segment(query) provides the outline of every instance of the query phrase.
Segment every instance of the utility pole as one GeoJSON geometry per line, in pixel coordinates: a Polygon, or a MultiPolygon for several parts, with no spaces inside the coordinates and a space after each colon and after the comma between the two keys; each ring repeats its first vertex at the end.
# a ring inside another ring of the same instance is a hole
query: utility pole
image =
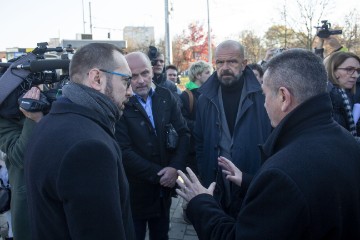
{"type": "Polygon", "coordinates": [[[83,33],[85,34],[86,33],[85,30],[85,26],[86,22],[85,22],[84,7],[84,0],[82,0],[82,7],[83,21],[83,33]]]}
{"type": "Polygon", "coordinates": [[[211,41],[211,36],[210,19],[209,2],[209,0],[207,0],[207,8],[208,24],[208,62],[211,66],[212,64],[212,51],[211,44],[212,46],[211,41]]]}
{"type": "Polygon", "coordinates": [[[92,27],[93,29],[92,25],[92,21],[91,8],[91,2],[89,2],[89,10],[90,24],[90,32],[92,35],[92,27]]]}
{"type": "Polygon", "coordinates": [[[170,14],[169,11],[168,0],[165,0],[165,48],[166,52],[165,61],[166,65],[169,65],[172,61],[172,45],[170,37],[169,14],[170,14]]]}

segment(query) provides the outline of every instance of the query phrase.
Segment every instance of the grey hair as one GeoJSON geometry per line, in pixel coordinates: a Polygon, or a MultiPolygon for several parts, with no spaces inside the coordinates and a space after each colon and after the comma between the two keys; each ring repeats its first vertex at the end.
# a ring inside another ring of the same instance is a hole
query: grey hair
{"type": "Polygon", "coordinates": [[[270,89],[273,94],[277,93],[279,88],[283,87],[287,88],[299,104],[316,95],[327,92],[327,74],[322,59],[310,51],[302,49],[290,49],[275,57],[274,57],[268,62],[266,70],[266,84],[270,89]]]}

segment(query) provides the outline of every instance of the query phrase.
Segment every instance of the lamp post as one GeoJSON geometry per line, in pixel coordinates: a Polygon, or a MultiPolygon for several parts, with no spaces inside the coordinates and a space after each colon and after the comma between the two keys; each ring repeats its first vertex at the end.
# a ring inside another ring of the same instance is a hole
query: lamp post
{"type": "Polygon", "coordinates": [[[166,65],[169,65],[172,61],[172,45],[170,36],[170,32],[169,15],[169,4],[168,0],[165,0],[165,48],[166,54],[165,61],[166,65]]]}
{"type": "Polygon", "coordinates": [[[211,40],[211,36],[210,19],[209,2],[209,0],[207,0],[207,9],[208,25],[208,63],[212,65],[212,57],[211,40]]]}

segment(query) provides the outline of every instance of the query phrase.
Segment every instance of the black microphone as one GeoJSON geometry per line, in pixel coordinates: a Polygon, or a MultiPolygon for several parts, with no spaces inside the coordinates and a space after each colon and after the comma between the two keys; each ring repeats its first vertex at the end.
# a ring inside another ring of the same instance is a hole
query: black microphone
{"type": "Polygon", "coordinates": [[[69,67],[70,60],[66,59],[54,59],[50,60],[38,60],[32,61],[28,64],[24,64],[18,65],[12,68],[19,69],[29,70],[32,72],[39,72],[47,70],[64,69],[68,69],[69,67]]]}

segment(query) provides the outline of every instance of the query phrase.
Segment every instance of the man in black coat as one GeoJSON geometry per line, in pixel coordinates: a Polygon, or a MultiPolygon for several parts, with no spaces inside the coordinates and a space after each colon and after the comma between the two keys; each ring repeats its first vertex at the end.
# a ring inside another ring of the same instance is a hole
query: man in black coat
{"type": "Polygon", "coordinates": [[[28,202],[32,235],[32,239],[50,239],[54,240],[81,239],[135,239],[135,235],[130,207],[129,189],[127,179],[122,164],[121,151],[115,139],[115,123],[120,117],[124,104],[133,93],[130,85],[131,71],[120,49],[111,44],[99,43],[92,43],[83,47],[74,54],[70,66],[70,83],[62,88],[63,96],[53,103],[50,113],[41,120],[34,131],[25,156],[25,174],[28,190],[28,202]]]}
{"type": "MultiPolygon", "coordinates": [[[[229,217],[218,206],[211,195],[215,184],[206,189],[200,185],[195,175],[189,169],[191,181],[179,171],[186,183],[178,182],[182,189],[176,192],[189,201],[187,213],[197,232],[200,239],[314,239],[360,239],[360,147],[352,135],[334,121],[331,114],[332,108],[330,97],[326,91],[327,75],[321,59],[309,51],[297,49],[293,49],[273,58],[268,64],[264,77],[262,87],[265,97],[265,106],[273,127],[275,128],[262,148],[262,155],[266,161],[254,177],[247,190],[242,207],[236,219],[229,217]]],[[[242,174],[231,162],[220,158],[219,164],[224,168],[223,172],[227,175],[226,179],[231,180],[242,187],[242,174]]]]}
{"type": "Polygon", "coordinates": [[[116,132],[116,136],[118,140],[124,156],[123,161],[126,173],[129,180],[131,200],[131,205],[133,214],[135,231],[138,239],[145,239],[146,225],[148,225],[150,239],[162,240],[168,239],[169,219],[172,192],[176,182],[177,176],[177,170],[185,168],[185,163],[189,147],[189,131],[183,118],[179,107],[172,93],[167,89],[152,84],[152,77],[153,73],[149,58],[144,54],[139,52],[135,52],[126,55],[132,74],[132,79],[131,83],[134,94],[126,105],[123,116],[117,125],[116,132]],[[178,135],[178,143],[175,149],[171,149],[167,148],[167,137],[166,130],[170,125],[175,129],[178,135]]]}

